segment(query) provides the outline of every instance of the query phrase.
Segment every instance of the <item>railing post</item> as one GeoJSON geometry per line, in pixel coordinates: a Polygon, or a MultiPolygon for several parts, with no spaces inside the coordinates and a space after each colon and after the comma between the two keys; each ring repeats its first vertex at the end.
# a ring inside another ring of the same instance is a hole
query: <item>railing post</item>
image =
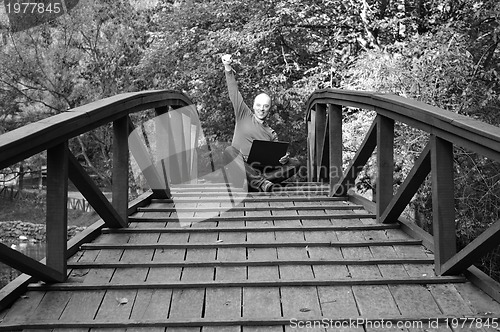
{"type": "Polygon", "coordinates": [[[112,192],[112,205],[124,221],[127,222],[128,216],[127,212],[128,208],[128,195],[129,155],[128,140],[129,128],[128,115],[113,122],[113,153],[112,192]]]}
{"type": "Polygon", "coordinates": [[[316,177],[316,152],[315,148],[316,136],[316,127],[315,123],[316,115],[316,111],[311,108],[310,113],[311,118],[308,124],[308,135],[307,139],[308,157],[308,181],[310,182],[315,181],[316,177]]]}
{"type": "MultiPolygon", "coordinates": [[[[328,175],[326,171],[324,166],[329,164],[324,162],[325,153],[324,152],[327,130],[327,113],[325,104],[316,104],[315,135],[316,140],[315,144],[316,156],[316,181],[324,181],[328,175]]],[[[327,153],[326,156],[330,156],[327,153]]]]}
{"type": "Polygon", "coordinates": [[[329,128],[329,161],[330,163],[329,168],[330,194],[332,194],[334,187],[340,180],[343,174],[343,151],[342,128],[342,106],[338,105],[329,104],[328,110],[329,128]]]}
{"type": "Polygon", "coordinates": [[[160,157],[163,174],[166,185],[170,182],[172,184],[178,184],[182,182],[184,178],[185,168],[181,155],[184,142],[182,135],[183,130],[182,125],[182,119],[181,115],[176,113],[173,107],[171,112],[167,106],[162,108],[157,108],[155,111],[158,116],[157,129],[157,144],[161,139],[162,146],[157,145],[157,152],[160,157]]]}
{"type": "Polygon", "coordinates": [[[434,242],[435,270],[437,274],[441,274],[441,266],[456,253],[455,213],[454,208],[454,183],[453,160],[453,144],[434,135],[431,135],[431,161],[432,183],[433,232],[434,242]]]}
{"type": "Polygon", "coordinates": [[[377,115],[377,170],[376,191],[375,195],[377,206],[377,219],[378,221],[392,199],[393,195],[393,183],[394,161],[393,144],[394,146],[394,120],[380,115],[377,115]]]}
{"type": "Polygon", "coordinates": [[[67,263],[66,259],[67,247],[67,210],[68,188],[68,143],[64,142],[47,150],[47,176],[46,215],[46,265],[61,273],[66,276],[67,263]]]}
{"type": "Polygon", "coordinates": [[[181,183],[187,181],[187,176],[188,172],[187,161],[186,140],[184,122],[184,118],[183,114],[175,111],[177,109],[181,107],[172,106],[173,112],[170,113],[171,117],[172,125],[171,133],[172,137],[171,141],[174,143],[175,153],[175,158],[177,161],[178,166],[179,164],[180,177],[177,182],[181,183]]]}

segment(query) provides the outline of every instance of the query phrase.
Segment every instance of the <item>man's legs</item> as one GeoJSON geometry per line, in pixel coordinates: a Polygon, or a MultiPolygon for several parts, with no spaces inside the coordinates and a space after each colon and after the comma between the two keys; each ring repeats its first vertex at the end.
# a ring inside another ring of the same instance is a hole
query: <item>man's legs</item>
{"type": "Polygon", "coordinates": [[[290,158],[287,164],[273,168],[274,169],[264,170],[264,177],[274,183],[280,183],[286,180],[295,174],[296,174],[299,169],[300,165],[299,161],[295,158],[290,158]]]}
{"type": "Polygon", "coordinates": [[[250,165],[244,161],[241,154],[239,150],[232,146],[230,146],[224,150],[224,161],[227,166],[227,170],[229,174],[229,178],[235,180],[233,184],[238,187],[243,186],[244,178],[241,177],[242,174],[246,174],[247,179],[250,186],[255,189],[259,189],[267,180],[263,177],[261,172],[250,165]],[[243,169],[245,170],[243,173],[243,169]]]}

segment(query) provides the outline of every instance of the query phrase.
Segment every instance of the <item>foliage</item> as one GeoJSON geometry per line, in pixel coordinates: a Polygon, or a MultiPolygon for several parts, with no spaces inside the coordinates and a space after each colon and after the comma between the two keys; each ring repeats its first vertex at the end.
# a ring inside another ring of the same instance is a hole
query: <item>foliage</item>
{"type": "MultiPolygon", "coordinates": [[[[7,131],[84,104],[123,92],[133,90],[133,68],[139,61],[147,40],[146,26],[148,22],[123,1],[104,1],[85,0],[69,13],[52,22],[18,33],[3,32],[4,43],[0,53],[0,101],[2,105],[0,112],[0,132],[7,131]]],[[[109,169],[110,151],[110,136],[108,128],[101,128],[70,141],[70,147],[79,159],[85,161],[86,167],[106,184],[110,181],[109,169]]]]}
{"type": "Polygon", "coordinates": [[[273,124],[281,138],[293,141],[292,152],[305,157],[303,98],[319,86],[332,86],[341,79],[342,72],[353,59],[356,51],[360,49],[356,41],[363,36],[362,22],[355,12],[355,6],[345,5],[339,1],[272,1],[268,2],[227,0],[223,1],[181,1],[173,3],[163,3],[163,11],[154,18],[158,29],[151,47],[147,51],[138,70],[144,77],[142,84],[149,88],[167,87],[184,90],[197,101],[208,136],[213,140],[229,141],[232,136],[233,122],[231,108],[223,81],[223,70],[219,58],[223,53],[232,53],[239,62],[236,68],[240,88],[248,104],[259,91],[268,91],[274,98],[273,124]]]}
{"type": "MultiPolygon", "coordinates": [[[[500,3],[495,0],[286,0],[259,1],[255,0],[159,0],[153,8],[144,2],[121,0],[85,0],[70,13],[50,23],[14,35],[4,31],[0,56],[0,132],[11,130],[30,122],[86,103],[122,92],[149,89],[172,89],[185,91],[197,104],[208,140],[214,143],[214,152],[222,149],[221,142],[231,141],[234,124],[233,113],[226,90],[220,56],[230,52],[237,61],[235,67],[240,88],[247,103],[259,92],[269,92],[273,98],[273,114],[270,121],[282,140],[292,141],[292,152],[305,162],[306,152],[304,101],[317,88],[337,87],[393,93],[499,125],[500,91],[500,3]]],[[[458,233],[463,245],[476,235],[472,230],[484,228],[498,216],[491,211],[498,211],[498,165],[466,151],[456,150],[456,166],[458,233]]],[[[71,148],[81,161],[105,183],[109,181],[111,134],[107,126],[70,141],[71,148]]],[[[396,188],[409,171],[427,139],[424,133],[396,123],[396,188]]],[[[350,109],[344,112],[345,163],[353,155],[374,115],[350,109]]],[[[416,221],[429,230],[430,187],[427,181],[411,205],[427,217],[416,221]]],[[[373,188],[374,175],[369,167],[360,176],[360,190],[373,188]]]]}
{"type": "MultiPolygon", "coordinates": [[[[345,87],[392,93],[417,100],[494,124],[499,126],[498,111],[500,107],[499,54],[498,48],[500,4],[492,1],[459,1],[432,8],[428,13],[428,20],[422,32],[394,42],[381,49],[372,49],[358,57],[345,82],[345,87]]],[[[499,164],[458,147],[455,151],[455,199],[458,246],[463,248],[495,221],[499,220],[498,211],[500,205],[499,164]]],[[[428,138],[420,132],[399,127],[396,132],[396,156],[411,156],[407,160],[395,158],[396,166],[406,175],[428,138]]],[[[426,181],[412,202],[418,224],[432,233],[432,213],[430,183],[426,181]]],[[[483,258],[482,267],[491,275],[499,277],[498,250],[483,258]]]]}

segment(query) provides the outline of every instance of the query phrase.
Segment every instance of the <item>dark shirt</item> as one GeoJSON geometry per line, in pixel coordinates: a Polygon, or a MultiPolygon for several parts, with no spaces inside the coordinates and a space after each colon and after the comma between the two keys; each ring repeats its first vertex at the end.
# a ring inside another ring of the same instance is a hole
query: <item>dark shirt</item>
{"type": "Polygon", "coordinates": [[[240,151],[245,159],[247,158],[252,144],[255,139],[259,140],[276,141],[278,140],[277,134],[273,129],[257,120],[252,111],[243,100],[242,96],[238,89],[238,85],[234,76],[234,71],[225,71],[229,95],[234,110],[236,123],[232,143],[232,145],[240,151]]]}

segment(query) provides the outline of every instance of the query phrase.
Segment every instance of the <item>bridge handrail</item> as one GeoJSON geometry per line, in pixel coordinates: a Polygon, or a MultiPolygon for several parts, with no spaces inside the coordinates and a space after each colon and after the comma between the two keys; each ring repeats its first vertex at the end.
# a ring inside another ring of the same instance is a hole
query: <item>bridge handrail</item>
{"type": "Polygon", "coordinates": [[[445,275],[463,273],[483,255],[494,248],[500,242],[500,220],[494,224],[458,253],[456,247],[454,200],[453,155],[453,146],[459,146],[500,162],[500,128],[477,120],[417,101],[390,94],[336,89],[322,89],[314,92],[309,98],[306,104],[306,121],[308,136],[308,159],[309,181],[330,181],[330,196],[345,195],[353,185],[357,175],[377,147],[376,212],[379,222],[387,223],[398,222],[401,214],[429,173],[431,172],[433,208],[433,238],[426,243],[434,248],[436,273],[445,275]],[[411,127],[427,132],[430,137],[429,141],[407,177],[396,193],[393,193],[394,155],[394,121],[401,122],[411,127]],[[376,111],[377,115],[362,144],[345,172],[342,171],[342,107],[351,107],[376,111]]]}
{"type": "Polygon", "coordinates": [[[316,90],[309,98],[306,105],[308,118],[313,106],[317,104],[331,104],[354,107],[375,111],[379,114],[421,130],[434,134],[455,144],[475,151],[496,160],[500,160],[500,128],[460,114],[455,113],[418,101],[391,94],[384,94],[373,92],[358,91],[335,89],[316,90]],[[490,154],[487,150],[492,150],[490,154]]]}
{"type": "Polygon", "coordinates": [[[165,90],[158,91],[148,91],[125,93],[93,102],[24,126],[15,130],[0,135],[0,170],[56,145],[68,139],[124,117],[131,113],[149,109],[156,109],[173,105],[184,106],[192,103],[186,95],[180,92],[165,90]]]}
{"type": "MultiPolygon", "coordinates": [[[[177,108],[194,104],[184,93],[166,90],[125,93],[93,102],[47,118],[0,135],[0,170],[43,151],[47,150],[46,241],[46,264],[32,259],[0,243],[0,261],[37,279],[48,282],[61,282],[67,278],[66,260],[77,250],[83,239],[73,240],[68,247],[67,236],[67,189],[68,177],[72,181],[102,219],[97,226],[91,228],[87,235],[94,236],[98,227],[127,227],[127,218],[130,213],[128,198],[128,185],[129,157],[128,136],[134,127],[128,114],[144,110],[155,109],[157,114],[162,114],[168,111],[170,107],[177,108]],[[113,122],[112,203],[110,203],[68,149],[68,140],[74,137],[97,128],[113,122]]],[[[168,197],[170,193],[167,186],[162,192],[152,192],[161,197],[168,197]]],[[[151,171],[148,176],[156,176],[151,171]]]]}

